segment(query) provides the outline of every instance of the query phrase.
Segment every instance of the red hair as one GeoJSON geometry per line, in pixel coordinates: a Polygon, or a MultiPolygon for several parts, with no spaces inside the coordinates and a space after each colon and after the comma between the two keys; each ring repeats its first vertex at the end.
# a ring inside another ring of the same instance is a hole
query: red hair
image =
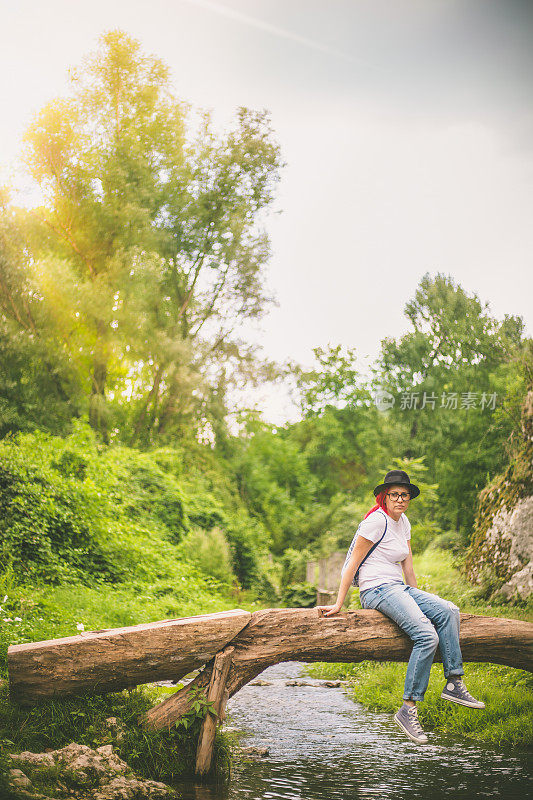
{"type": "Polygon", "coordinates": [[[385,489],[376,496],[376,503],[365,515],[364,519],[370,515],[370,514],[379,509],[383,510],[385,513],[389,513],[387,511],[385,499],[387,492],[385,489]]]}

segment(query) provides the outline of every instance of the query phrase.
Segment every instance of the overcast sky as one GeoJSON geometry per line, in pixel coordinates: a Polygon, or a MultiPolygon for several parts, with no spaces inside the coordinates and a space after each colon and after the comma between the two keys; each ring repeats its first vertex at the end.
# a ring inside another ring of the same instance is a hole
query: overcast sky
{"type": "MultiPolygon", "coordinates": [[[[382,338],[407,330],[403,309],[425,271],[450,273],[468,292],[476,291],[497,316],[522,314],[530,336],[533,332],[533,0],[145,0],[16,0],[0,0],[0,161],[8,171],[16,161],[21,136],[36,109],[67,90],[67,69],[93,48],[100,33],[119,26],[170,65],[177,93],[197,106],[211,107],[220,121],[228,120],[237,105],[268,109],[286,162],[275,208],[283,212],[267,220],[274,253],[268,268],[268,284],[280,303],[262,323],[262,333],[253,333],[269,357],[311,363],[312,346],[341,343],[356,348],[361,357],[375,358],[382,338]]],[[[269,399],[273,417],[283,412],[269,399]]]]}

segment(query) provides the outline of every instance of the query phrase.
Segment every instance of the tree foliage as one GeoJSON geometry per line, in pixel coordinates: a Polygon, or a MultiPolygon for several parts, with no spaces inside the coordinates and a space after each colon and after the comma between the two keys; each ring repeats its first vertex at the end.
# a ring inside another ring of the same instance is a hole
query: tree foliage
{"type": "Polygon", "coordinates": [[[65,352],[55,336],[54,321],[50,310],[43,301],[38,285],[28,268],[29,260],[24,238],[24,228],[20,218],[9,205],[7,191],[0,193],[0,437],[18,430],[30,430],[42,426],[56,433],[65,431],[72,417],[84,411],[84,403],[77,376],[65,352]]]}
{"type": "Polygon", "coordinates": [[[356,367],[356,350],[349,347],[344,353],[341,345],[329,346],[325,348],[317,347],[313,348],[316,364],[314,368],[307,370],[302,369],[299,365],[291,365],[291,371],[295,379],[298,401],[303,416],[309,416],[319,414],[325,410],[328,406],[343,407],[347,405],[361,405],[363,400],[368,400],[368,396],[359,380],[359,373],[356,367]]]}
{"type": "Polygon", "coordinates": [[[511,435],[514,423],[512,418],[502,412],[511,376],[516,373],[515,362],[523,346],[523,323],[521,318],[506,315],[503,320],[497,320],[475,294],[469,295],[449,277],[439,274],[432,278],[427,274],[422,279],[413,300],[406,305],[405,312],[413,329],[397,340],[390,338],[383,340],[381,355],[376,369],[375,385],[390,391],[397,398],[390,415],[403,429],[400,451],[407,457],[424,457],[433,479],[438,482],[441,492],[440,525],[467,532],[471,529],[477,495],[489,477],[501,470],[506,458],[504,443],[511,435]],[[408,402],[402,405],[402,395],[408,395],[408,402]]]}
{"type": "MultiPolygon", "coordinates": [[[[260,319],[272,302],[264,280],[270,245],[263,225],[273,203],[282,160],[267,113],[239,108],[229,129],[219,132],[208,113],[196,112],[175,95],[167,66],[120,30],[102,35],[97,50],[72,71],[69,96],[50,102],[37,114],[25,137],[25,163],[40,193],[41,204],[30,211],[13,208],[4,190],[0,196],[0,435],[39,429],[62,435],[84,428],[77,418],[87,418],[99,441],[124,447],[109,448],[104,494],[132,528],[146,517],[171,540],[174,555],[199,564],[204,572],[270,593],[287,571],[283,554],[318,555],[345,544],[373,499],[372,488],[393,465],[403,468],[424,485],[423,498],[412,506],[417,549],[450,528],[470,534],[478,491],[505,467],[513,437],[519,435],[519,409],[531,371],[531,340],[525,339],[521,317],[495,318],[488,305],[443,274],[425,275],[404,310],[411,329],[400,338],[384,338],[372,382],[360,372],[354,347],[315,347],[313,367],[268,364],[241,336],[242,323],[260,319]],[[228,408],[233,390],[282,375],[292,384],[301,420],[275,428],[256,410],[228,408]],[[390,391],[396,403],[388,412],[378,411],[371,394],[376,388],[390,391]],[[245,424],[239,436],[229,430],[230,413],[245,424]]],[[[1,476],[5,519],[13,550],[60,575],[77,577],[85,569],[117,581],[132,568],[131,559],[107,552],[104,539],[108,516],[99,506],[94,474],[96,439],[86,441],[87,463],[76,445],[45,461],[42,434],[29,432],[18,450],[6,444],[1,476]],[[28,442],[35,442],[35,459],[47,464],[31,467],[28,442]],[[25,508],[24,522],[17,522],[17,507],[25,508]]]]}
{"type": "MultiPolygon", "coordinates": [[[[272,202],[280,165],[279,146],[275,143],[267,114],[239,108],[233,128],[218,135],[207,112],[196,115],[174,95],[167,66],[161,60],[143,53],[138,42],[117,30],[102,36],[98,50],[71,73],[71,95],[51,102],[39,112],[26,134],[26,163],[44,198],[27,223],[25,234],[31,257],[26,259],[25,272],[36,286],[49,320],[36,328],[36,339],[52,333],[80,378],[82,390],[88,399],[90,424],[105,434],[113,424],[127,426],[130,441],[147,444],[168,435],[184,418],[193,426],[209,405],[211,387],[225,386],[242,363],[248,371],[255,355],[237,337],[242,321],[261,317],[271,299],[264,285],[264,265],[269,255],[269,240],[261,225],[262,215],[272,202]]],[[[22,326],[13,307],[10,316],[22,326]]]]}

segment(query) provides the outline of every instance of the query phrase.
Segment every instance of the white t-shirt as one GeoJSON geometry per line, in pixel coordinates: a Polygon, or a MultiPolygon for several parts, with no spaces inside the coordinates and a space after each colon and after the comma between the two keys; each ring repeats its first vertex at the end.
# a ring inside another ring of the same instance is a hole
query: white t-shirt
{"type": "MultiPolygon", "coordinates": [[[[386,583],[403,582],[401,562],[409,555],[408,541],[411,537],[411,526],[407,517],[402,513],[397,522],[387,514],[387,530],[384,538],[364,562],[359,571],[359,587],[360,591],[386,583]]],[[[361,522],[357,534],[374,543],[378,542],[382,535],[385,527],[385,516],[384,512],[376,510],[361,522]]]]}

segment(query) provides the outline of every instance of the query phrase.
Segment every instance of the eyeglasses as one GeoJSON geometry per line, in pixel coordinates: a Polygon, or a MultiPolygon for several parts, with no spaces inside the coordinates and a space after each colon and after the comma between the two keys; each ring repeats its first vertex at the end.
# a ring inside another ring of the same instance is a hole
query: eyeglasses
{"type": "Polygon", "coordinates": [[[400,500],[403,501],[410,499],[410,494],[405,492],[400,493],[396,492],[391,492],[387,495],[394,501],[400,500]]]}

